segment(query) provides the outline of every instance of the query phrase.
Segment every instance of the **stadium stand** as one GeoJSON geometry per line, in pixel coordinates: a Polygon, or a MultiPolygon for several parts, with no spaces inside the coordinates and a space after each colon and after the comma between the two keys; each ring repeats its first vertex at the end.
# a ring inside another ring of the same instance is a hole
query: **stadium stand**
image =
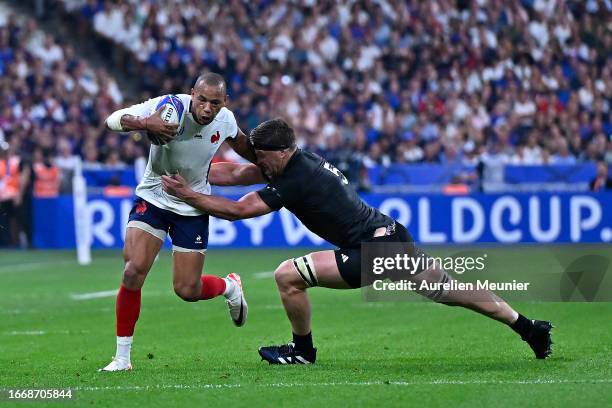
{"type": "MultiPolygon", "coordinates": [[[[114,135],[104,130],[102,120],[111,110],[156,94],[188,91],[195,76],[203,70],[220,71],[228,80],[231,106],[245,132],[274,115],[289,118],[300,136],[300,144],[325,156],[363,189],[378,191],[415,191],[586,190],[597,174],[595,162],[612,164],[612,62],[610,55],[612,36],[607,27],[612,7],[608,1],[500,0],[372,1],[308,1],[297,3],[278,1],[212,1],[205,9],[194,0],[161,3],[150,0],[57,0],[43,4],[75,22],[73,34],[98,50],[115,70],[118,66],[140,91],[127,95],[105,67],[92,66],[71,44],[41,30],[33,18],[19,18],[8,9],[0,18],[0,139],[10,145],[9,154],[31,170],[35,156],[51,170],[43,173],[49,177],[59,168],[59,194],[70,192],[70,180],[77,156],[82,158],[87,180],[99,188],[123,183],[134,184],[146,158],[149,142],[139,134],[114,135]]],[[[240,160],[231,150],[221,150],[219,160],[240,160]]],[[[36,173],[20,188],[34,191],[36,173]]],[[[54,195],[53,179],[43,191],[54,195]]]]}
{"type": "Polygon", "coordinates": [[[157,94],[161,83],[166,93],[188,88],[194,74],[205,68],[223,72],[229,81],[233,103],[244,128],[250,129],[258,122],[277,115],[290,118],[303,138],[301,143],[328,156],[348,145],[360,153],[367,168],[377,164],[422,162],[443,163],[473,160],[472,149],[480,157],[495,150],[501,161],[516,164],[564,164],[601,159],[612,162],[610,100],[612,93],[612,65],[609,55],[612,36],[605,26],[610,16],[610,2],[538,0],[488,1],[333,1],[294,3],[265,1],[245,2],[211,2],[211,7],[199,7],[197,1],[162,3],[154,1],[63,1],[69,11],[90,24],[99,37],[130,53],[133,63],[153,74],[142,76],[142,88],[157,94]]]}

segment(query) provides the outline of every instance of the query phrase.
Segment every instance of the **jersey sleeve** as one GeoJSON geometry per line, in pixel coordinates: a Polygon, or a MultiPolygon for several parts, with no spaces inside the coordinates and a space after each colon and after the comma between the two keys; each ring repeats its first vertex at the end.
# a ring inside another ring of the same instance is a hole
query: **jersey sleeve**
{"type": "Polygon", "coordinates": [[[273,210],[277,210],[283,207],[287,207],[292,206],[293,203],[300,199],[300,191],[299,184],[288,178],[282,178],[282,177],[271,182],[265,187],[257,192],[264,202],[273,210]]]}
{"type": "Polygon", "coordinates": [[[162,96],[158,96],[160,97],[153,98],[138,104],[136,104],[126,108],[120,110],[122,116],[123,115],[128,114],[137,117],[145,117],[150,115],[155,112],[155,109],[160,100],[161,100],[162,96]]]}
{"type": "Polygon", "coordinates": [[[238,131],[238,125],[234,115],[232,111],[228,109],[227,112],[227,117],[228,121],[227,128],[227,138],[234,139],[236,138],[238,131]]]}
{"type": "Polygon", "coordinates": [[[276,188],[269,184],[257,192],[262,200],[273,210],[277,210],[281,209],[284,205],[282,197],[276,188]]]}

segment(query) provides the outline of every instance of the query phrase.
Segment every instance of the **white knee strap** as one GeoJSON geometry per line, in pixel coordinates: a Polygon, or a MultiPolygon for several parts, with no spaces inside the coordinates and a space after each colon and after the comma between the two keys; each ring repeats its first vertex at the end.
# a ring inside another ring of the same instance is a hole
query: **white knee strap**
{"type": "Polygon", "coordinates": [[[294,266],[296,270],[305,283],[310,287],[318,286],[318,282],[316,276],[316,272],[315,268],[314,263],[310,254],[292,260],[294,266]]]}

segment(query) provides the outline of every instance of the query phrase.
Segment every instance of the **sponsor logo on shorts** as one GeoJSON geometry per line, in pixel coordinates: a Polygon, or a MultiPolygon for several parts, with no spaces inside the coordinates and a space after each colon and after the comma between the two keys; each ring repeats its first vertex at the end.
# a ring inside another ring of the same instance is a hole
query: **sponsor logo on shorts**
{"type": "Polygon", "coordinates": [[[343,254],[341,254],[343,264],[344,263],[350,258],[347,255],[343,254]]]}
{"type": "Polygon", "coordinates": [[[202,243],[202,238],[199,234],[196,238],[195,243],[198,244],[202,243]]]}

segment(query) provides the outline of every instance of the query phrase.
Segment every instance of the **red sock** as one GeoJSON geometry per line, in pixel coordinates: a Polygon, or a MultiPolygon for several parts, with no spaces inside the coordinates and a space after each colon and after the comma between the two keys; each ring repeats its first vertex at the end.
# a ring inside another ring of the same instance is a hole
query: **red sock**
{"type": "Polygon", "coordinates": [[[141,305],[141,289],[134,290],[128,289],[122,285],[119,290],[116,305],[116,330],[117,336],[133,336],[135,325],[138,319],[141,305]]]}
{"type": "Polygon", "coordinates": [[[202,286],[201,299],[204,300],[211,299],[218,296],[223,294],[226,288],[226,283],[224,279],[213,275],[203,275],[201,278],[202,286]]]}

